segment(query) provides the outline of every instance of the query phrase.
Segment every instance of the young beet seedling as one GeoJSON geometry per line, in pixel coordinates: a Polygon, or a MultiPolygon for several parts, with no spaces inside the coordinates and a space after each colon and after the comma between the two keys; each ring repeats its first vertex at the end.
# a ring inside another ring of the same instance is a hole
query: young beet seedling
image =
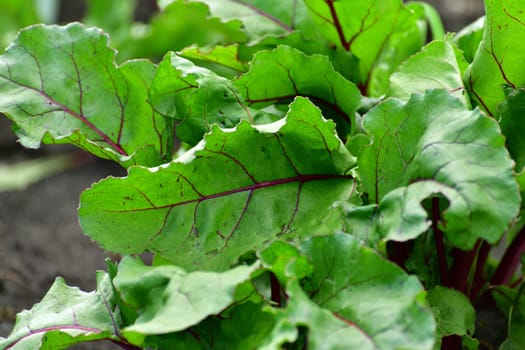
{"type": "Polygon", "coordinates": [[[525,71],[521,68],[525,15],[516,1],[486,0],[486,17],[456,34],[444,35],[439,19],[429,5],[391,0],[217,1],[160,1],[161,12],[150,26],[196,17],[201,25],[194,42],[209,38],[206,47],[190,46],[179,52],[167,52],[158,64],[142,59],[115,64],[115,51],[109,47],[109,36],[100,30],[77,23],[60,26],[37,25],[24,29],[0,58],[0,109],[11,121],[22,145],[36,148],[41,143],[71,143],[99,157],[116,161],[127,170],[127,177],[103,179],[82,193],[78,216],[84,232],[106,250],[126,256],[118,263],[108,262],[107,272],[97,272],[98,288],[90,294],[69,286],[59,277],[40,303],[20,314],[11,335],[0,340],[0,349],[62,349],[79,342],[109,340],[125,349],[430,349],[521,348],[525,342],[523,283],[518,270],[525,234],[521,211],[525,149],[522,141],[525,71]],[[507,329],[491,329],[482,318],[488,311],[507,319],[507,329]],[[491,249],[508,241],[502,259],[492,258],[491,249]],[[153,251],[155,259],[149,267],[136,254],[153,251]],[[425,45],[428,21],[435,40],[425,45]],[[174,153],[175,138],[183,145],[174,153]]]}

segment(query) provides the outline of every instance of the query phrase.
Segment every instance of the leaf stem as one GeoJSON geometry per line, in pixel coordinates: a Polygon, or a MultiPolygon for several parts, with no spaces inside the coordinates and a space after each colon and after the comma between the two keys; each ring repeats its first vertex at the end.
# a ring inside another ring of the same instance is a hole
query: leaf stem
{"type": "Polygon", "coordinates": [[[442,338],[441,350],[454,350],[461,349],[462,347],[462,342],[461,338],[457,335],[451,335],[442,338]]]}
{"type": "Polygon", "coordinates": [[[478,254],[476,261],[476,267],[474,273],[472,282],[469,289],[469,296],[471,300],[475,300],[478,296],[486,281],[486,278],[483,272],[484,272],[485,265],[489,255],[491,249],[491,245],[484,240],[479,249],[478,254]]]}
{"type": "Polygon", "coordinates": [[[450,271],[450,286],[468,296],[471,289],[474,276],[473,268],[482,242],[479,239],[472,250],[466,251],[455,248],[452,254],[453,258],[453,262],[450,271]]]}
{"type": "Polygon", "coordinates": [[[490,282],[493,285],[499,285],[503,284],[506,285],[510,283],[511,279],[520,263],[520,258],[521,254],[525,252],[525,225],[519,232],[507,249],[499,265],[494,273],[490,282]]]}
{"type": "Polygon", "coordinates": [[[450,282],[449,278],[444,245],[443,234],[441,230],[439,229],[438,224],[440,220],[439,197],[432,197],[432,227],[437,250],[439,267],[441,280],[442,285],[446,286],[450,286],[450,282]]]}
{"type": "Polygon", "coordinates": [[[335,0],[325,0],[326,3],[329,8],[333,22],[334,25],[337,31],[341,44],[347,52],[350,48],[350,43],[346,40],[341,23],[340,24],[339,18],[336,11],[334,6],[335,0]]]}
{"type": "Polygon", "coordinates": [[[283,307],[282,302],[281,287],[279,282],[276,276],[273,272],[270,272],[270,282],[271,296],[271,300],[279,307],[283,307]]]}

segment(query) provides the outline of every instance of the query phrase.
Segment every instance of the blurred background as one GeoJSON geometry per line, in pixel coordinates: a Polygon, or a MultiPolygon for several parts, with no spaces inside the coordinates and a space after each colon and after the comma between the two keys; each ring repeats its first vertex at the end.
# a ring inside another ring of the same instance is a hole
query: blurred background
{"type": "MultiPolygon", "coordinates": [[[[95,159],[67,146],[43,146],[37,150],[26,150],[17,143],[8,120],[0,115],[0,336],[5,336],[11,331],[16,312],[30,307],[41,299],[56,276],[63,276],[69,284],[91,291],[95,286],[95,269],[105,269],[104,260],[107,254],[81,232],[77,222],[76,210],[80,193],[93,183],[109,175],[123,176],[125,171],[111,162],[95,159]]],[[[81,21],[89,25],[101,27],[111,35],[111,45],[118,49],[118,62],[134,57],[149,57],[156,62],[167,50],[179,50],[194,43],[203,44],[210,42],[210,37],[198,30],[202,21],[206,21],[206,13],[202,11],[202,18],[187,18],[181,21],[180,9],[174,6],[160,15],[156,0],[34,0],[0,0],[0,48],[1,52],[12,41],[20,28],[36,23],[65,23],[73,21],[81,21]],[[173,17],[178,10],[179,19],[174,22],[173,17]]],[[[457,31],[483,14],[483,0],[428,0],[441,14],[447,31],[457,31]]],[[[218,27],[214,36],[228,35],[218,27]]],[[[89,346],[76,349],[95,349],[89,346]]]]}

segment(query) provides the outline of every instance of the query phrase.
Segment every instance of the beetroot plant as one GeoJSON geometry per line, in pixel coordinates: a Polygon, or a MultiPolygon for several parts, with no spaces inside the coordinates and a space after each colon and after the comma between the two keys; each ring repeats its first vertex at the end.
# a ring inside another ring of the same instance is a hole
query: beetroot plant
{"type": "Polygon", "coordinates": [[[78,213],[82,231],[106,250],[124,256],[119,262],[107,261],[107,271],[97,271],[98,289],[88,293],[67,285],[59,276],[41,302],[19,314],[11,335],[0,340],[0,349],[64,349],[75,343],[108,340],[126,349],[519,349],[525,345],[525,307],[519,260],[525,245],[525,223],[520,214],[525,160],[525,89],[524,51],[525,13],[517,0],[485,0],[486,16],[457,34],[445,34],[434,10],[424,3],[395,0],[195,0],[160,0],[155,32],[170,20],[186,23],[192,15],[199,24],[197,45],[166,53],[158,63],[145,59],[130,59],[118,64],[106,32],[75,22],[64,26],[35,25],[22,30],[0,58],[0,112],[10,119],[21,144],[34,149],[42,143],[70,143],[101,158],[114,160],[127,170],[127,177],[103,179],[82,192],[78,213]],[[487,311],[506,320],[506,328],[496,329],[482,317],[487,311]],[[144,252],[154,253],[153,264],[145,264],[139,256],[144,252]],[[493,255],[495,245],[502,254],[493,255]]]}

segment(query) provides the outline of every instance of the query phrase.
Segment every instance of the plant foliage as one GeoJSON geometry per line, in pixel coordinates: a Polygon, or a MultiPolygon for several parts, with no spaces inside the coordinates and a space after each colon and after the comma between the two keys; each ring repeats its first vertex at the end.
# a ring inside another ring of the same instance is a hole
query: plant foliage
{"type": "Polygon", "coordinates": [[[517,268],[525,243],[525,223],[520,217],[525,151],[522,136],[525,100],[520,37],[525,17],[517,2],[486,0],[486,17],[457,34],[445,34],[433,8],[420,2],[405,4],[400,0],[342,0],[267,1],[159,0],[159,11],[138,37],[130,3],[92,1],[84,23],[105,27],[121,54],[111,47],[108,33],[86,24],[36,25],[23,29],[0,58],[0,111],[13,122],[13,129],[25,147],[37,147],[42,143],[71,143],[94,155],[115,161],[127,169],[127,177],[103,179],[82,193],[78,213],[83,232],[105,249],[125,256],[118,263],[108,262],[107,272],[98,272],[98,290],[86,294],[58,278],[42,301],[30,310],[21,312],[10,336],[0,339],[0,349],[64,349],[75,343],[108,340],[126,349],[438,349],[477,348],[484,335],[475,322],[477,311],[490,306],[508,318],[508,330],[500,349],[520,348],[525,329],[522,279],[517,268]],[[489,259],[490,248],[506,237],[510,241],[501,260],[489,259]],[[147,266],[136,254],[154,252],[154,262],[147,266]],[[425,45],[428,27],[435,39],[425,45]]]}

